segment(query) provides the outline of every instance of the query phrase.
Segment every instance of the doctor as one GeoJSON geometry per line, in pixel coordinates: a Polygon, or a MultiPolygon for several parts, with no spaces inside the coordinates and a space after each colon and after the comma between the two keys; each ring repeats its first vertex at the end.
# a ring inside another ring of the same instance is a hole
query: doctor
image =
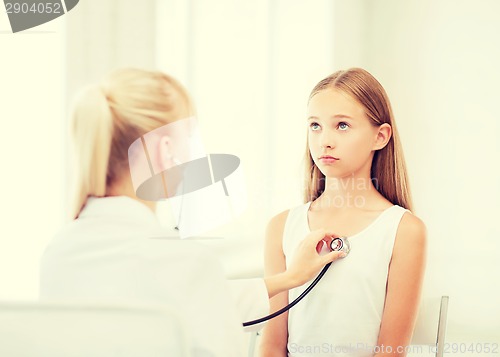
{"type": "MultiPolygon", "coordinates": [[[[291,265],[282,273],[263,279],[227,281],[220,262],[209,252],[207,247],[192,241],[167,238],[155,215],[155,202],[141,200],[136,195],[129,173],[128,150],[131,144],[146,133],[195,114],[188,92],[176,81],[165,73],[135,69],[123,69],[114,72],[100,85],[87,88],[79,95],[74,106],[72,125],[77,181],[71,222],[58,233],[44,253],[41,264],[40,299],[167,304],[176,308],[184,318],[191,335],[194,356],[221,356],[236,357],[245,355],[245,341],[241,323],[267,315],[269,311],[268,299],[278,293],[302,285],[314,277],[325,264],[338,258],[339,251],[320,256],[316,248],[322,240],[328,240],[332,234],[322,230],[311,233],[297,250],[291,265]]],[[[153,162],[165,168],[171,167],[176,157],[175,139],[182,142],[180,134],[173,140],[172,135],[159,136],[149,151],[153,162]]]]}

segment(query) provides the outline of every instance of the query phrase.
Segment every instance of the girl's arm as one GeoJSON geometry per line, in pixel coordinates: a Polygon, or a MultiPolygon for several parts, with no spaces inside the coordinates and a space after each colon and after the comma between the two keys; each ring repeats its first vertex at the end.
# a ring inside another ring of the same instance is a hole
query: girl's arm
{"type": "MultiPolygon", "coordinates": [[[[267,227],[266,234],[264,258],[265,266],[265,275],[268,276],[283,273],[286,269],[286,263],[284,254],[282,248],[283,231],[288,212],[289,211],[285,211],[272,218],[267,227]]],[[[288,311],[267,322],[263,330],[260,346],[260,357],[283,357],[287,356],[288,320],[288,311]]],[[[270,306],[271,312],[277,311],[288,304],[288,291],[277,294],[270,299],[270,306]]]]}
{"type": "Polygon", "coordinates": [[[397,232],[388,275],[387,290],[384,309],[378,343],[380,351],[375,357],[390,356],[406,356],[405,347],[409,345],[412,335],[417,315],[424,273],[426,253],[426,227],[420,219],[409,213],[404,213],[397,232]]]}

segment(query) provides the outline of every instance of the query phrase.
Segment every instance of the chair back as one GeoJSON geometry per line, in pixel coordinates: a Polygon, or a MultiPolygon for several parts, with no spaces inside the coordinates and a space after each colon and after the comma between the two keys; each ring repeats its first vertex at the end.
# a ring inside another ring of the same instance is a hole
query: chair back
{"type": "Polygon", "coordinates": [[[122,306],[56,303],[0,303],[0,356],[33,357],[108,357],[112,356],[126,357],[149,356],[147,357],[190,356],[187,333],[180,316],[168,307],[122,306]]]}
{"type": "Polygon", "coordinates": [[[418,314],[414,331],[411,342],[412,345],[420,345],[435,346],[436,354],[437,357],[443,356],[444,345],[446,329],[449,297],[447,296],[443,296],[439,297],[423,297],[418,314]]]}

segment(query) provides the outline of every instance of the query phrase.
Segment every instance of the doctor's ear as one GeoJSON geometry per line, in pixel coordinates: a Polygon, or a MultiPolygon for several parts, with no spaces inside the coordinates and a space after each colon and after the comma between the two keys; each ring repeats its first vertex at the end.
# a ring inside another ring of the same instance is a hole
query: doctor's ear
{"type": "Polygon", "coordinates": [[[391,124],[385,123],[378,127],[374,144],[373,149],[374,150],[380,150],[384,148],[386,146],[390,139],[392,134],[392,129],[390,125],[391,124]]]}
{"type": "Polygon", "coordinates": [[[175,159],[173,153],[173,148],[172,139],[167,135],[163,135],[160,139],[158,143],[157,152],[158,164],[162,171],[163,171],[175,165],[175,159]]]}

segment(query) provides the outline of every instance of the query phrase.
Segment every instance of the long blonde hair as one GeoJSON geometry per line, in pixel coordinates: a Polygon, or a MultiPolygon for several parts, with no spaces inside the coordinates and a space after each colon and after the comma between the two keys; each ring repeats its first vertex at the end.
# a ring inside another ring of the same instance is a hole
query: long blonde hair
{"type": "Polygon", "coordinates": [[[193,114],[194,110],[187,91],[173,78],[161,72],[130,68],[113,71],[102,84],[90,86],[83,89],[76,98],[73,108],[71,131],[74,143],[75,165],[75,191],[73,199],[72,218],[77,218],[90,196],[101,197],[106,196],[108,189],[129,171],[128,149],[133,141],[152,130],[182,118],[186,113],[193,114]]]}
{"type": "MultiPolygon", "coordinates": [[[[333,89],[338,90],[350,96],[363,106],[366,115],[374,126],[379,126],[387,122],[392,128],[392,135],[387,145],[382,149],[375,152],[371,168],[371,178],[377,190],[387,199],[391,202],[407,209],[412,210],[412,203],[407,171],[401,144],[388,97],[382,85],[366,70],[359,68],[350,68],[350,69],[338,71],[320,81],[313,89],[310,95],[309,100],[317,93],[326,89],[333,89]]],[[[319,197],[325,188],[325,177],[315,164],[309,150],[309,146],[307,142],[305,161],[306,165],[305,172],[306,183],[304,197],[304,202],[312,201],[319,197]]]]}

